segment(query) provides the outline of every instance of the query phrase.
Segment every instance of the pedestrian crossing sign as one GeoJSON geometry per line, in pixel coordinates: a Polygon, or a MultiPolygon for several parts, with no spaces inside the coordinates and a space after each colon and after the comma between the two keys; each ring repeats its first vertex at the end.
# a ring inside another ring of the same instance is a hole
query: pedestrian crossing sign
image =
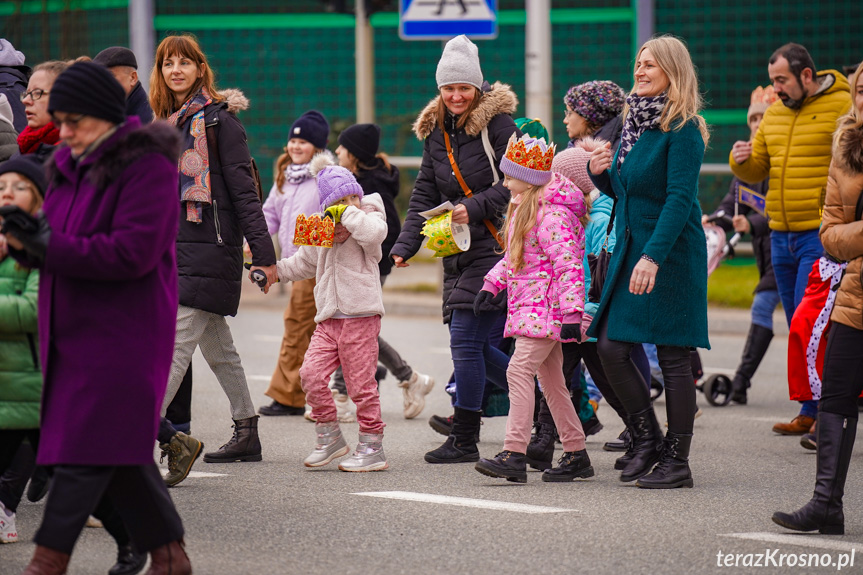
{"type": "Polygon", "coordinates": [[[497,0],[400,0],[400,18],[399,35],[404,40],[445,40],[463,34],[473,39],[494,39],[498,36],[497,13],[497,0]]]}

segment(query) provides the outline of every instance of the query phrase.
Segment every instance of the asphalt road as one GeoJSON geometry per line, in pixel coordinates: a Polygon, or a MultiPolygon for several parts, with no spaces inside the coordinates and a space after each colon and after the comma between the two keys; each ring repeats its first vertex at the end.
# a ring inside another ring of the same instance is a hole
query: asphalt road
{"type": "MultiPolygon", "coordinates": [[[[792,535],[770,522],[772,511],[797,509],[811,497],[816,455],[801,448],[796,438],[773,435],[772,422],[791,420],[797,409],[787,399],[784,335],[776,338],[756,378],[748,406],[710,407],[699,393],[704,415],[696,420],[691,465],[696,488],[667,491],[642,490],[620,481],[612,466],[617,454],[601,451],[602,443],[615,437],[623,426],[606,405],[598,413],[606,428],[587,440],[596,475],[593,479],[569,484],[542,484],[538,471],[530,474],[526,486],[491,479],[477,473],[471,464],[433,466],[423,462],[422,454],[444,441],[425,423],[430,414],[450,414],[449,401],[441,386],[451,371],[447,330],[433,317],[386,316],[382,335],[401,352],[415,369],[432,374],[438,382],[420,418],[403,420],[400,390],[391,376],[381,386],[389,471],[364,474],[341,473],[335,466],[312,471],[300,463],[314,445],[313,425],[299,417],[261,418],[260,426],[265,458],[262,463],[196,464],[192,477],[170,492],[185,523],[187,548],[197,574],[296,573],[599,573],[690,574],[723,572],[804,573],[836,572],[837,567],[800,567],[800,553],[839,562],[841,553],[854,553],[854,563],[840,572],[863,573],[863,457],[856,450],[845,490],[846,536],[792,535]],[[719,567],[725,560],[739,567],[719,567]]],[[[279,308],[244,307],[231,324],[256,403],[261,405],[278,350],[282,326],[279,308]]],[[[193,434],[213,449],[227,440],[232,432],[227,400],[200,355],[196,353],[193,434]]],[[[42,516],[42,504],[22,503],[18,512],[19,543],[0,547],[0,574],[18,574],[33,552],[32,537],[42,516]]],[[[103,529],[85,529],[68,569],[71,574],[105,573],[115,559],[113,542],[103,529]]],[[[713,349],[701,355],[707,370],[733,370],[743,347],[744,334],[711,334],[713,349]]],[[[491,458],[502,448],[505,418],[485,419],[480,454],[491,458]]],[[[356,440],[357,424],[342,425],[350,444],[356,440]]],[[[662,397],[656,404],[660,421],[665,421],[662,397]]]]}

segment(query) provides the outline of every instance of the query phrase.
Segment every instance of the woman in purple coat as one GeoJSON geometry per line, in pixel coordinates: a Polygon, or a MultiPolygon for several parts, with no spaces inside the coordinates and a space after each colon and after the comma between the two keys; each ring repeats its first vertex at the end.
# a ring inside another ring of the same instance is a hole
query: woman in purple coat
{"type": "Polygon", "coordinates": [[[126,524],[136,549],[152,554],[151,572],[191,573],[191,567],[182,547],[183,526],[152,457],[173,349],[178,298],[175,244],[179,216],[176,130],[161,123],[142,128],[137,118],[125,119],[125,94],[110,72],[96,64],[85,62],[73,65],[55,80],[48,108],[64,142],[49,165],[50,182],[42,212],[36,219],[19,213],[5,216],[4,227],[14,257],[41,270],[38,312],[41,357],[44,378],[38,463],[53,468],[53,482],[41,527],[35,537],[37,548],[25,574],[64,573],[75,543],[87,519],[104,495],[115,507],[126,524]]]}

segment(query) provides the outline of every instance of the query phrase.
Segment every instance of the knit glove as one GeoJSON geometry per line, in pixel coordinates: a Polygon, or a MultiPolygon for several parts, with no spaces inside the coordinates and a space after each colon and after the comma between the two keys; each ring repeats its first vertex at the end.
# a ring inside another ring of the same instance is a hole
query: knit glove
{"type": "Polygon", "coordinates": [[[43,212],[34,217],[19,207],[12,205],[0,207],[0,216],[3,220],[2,227],[0,233],[12,235],[19,240],[28,254],[41,263],[44,259],[51,233],[51,228],[43,212]]]}
{"type": "Polygon", "coordinates": [[[479,316],[483,313],[496,312],[506,309],[507,293],[505,289],[499,291],[496,295],[489,291],[485,290],[481,290],[477,295],[473,307],[475,315],[479,316]]]}
{"type": "Polygon", "coordinates": [[[571,315],[564,316],[561,329],[560,336],[561,340],[573,340],[579,343],[581,342],[581,314],[573,314],[571,315]]]}
{"type": "Polygon", "coordinates": [[[348,206],[345,204],[335,204],[325,209],[324,213],[325,217],[328,217],[334,221],[334,223],[339,223],[344,211],[348,206]]]}

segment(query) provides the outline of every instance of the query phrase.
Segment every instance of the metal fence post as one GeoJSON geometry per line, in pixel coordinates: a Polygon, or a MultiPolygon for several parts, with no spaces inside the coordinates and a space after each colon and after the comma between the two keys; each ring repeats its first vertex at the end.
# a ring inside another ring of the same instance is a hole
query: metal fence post
{"type": "Polygon", "coordinates": [[[549,133],[549,137],[553,139],[552,111],[551,107],[552,77],[551,58],[552,32],[550,18],[550,0],[526,0],[526,48],[525,52],[526,88],[526,116],[530,118],[537,118],[542,121],[549,133]]]}
{"type": "Polygon", "coordinates": [[[154,64],[155,48],[155,31],[154,27],[155,7],[155,0],[129,0],[128,14],[129,18],[129,34],[130,48],[135,54],[138,65],[139,80],[145,90],[149,92],[149,76],[154,64]]]}

